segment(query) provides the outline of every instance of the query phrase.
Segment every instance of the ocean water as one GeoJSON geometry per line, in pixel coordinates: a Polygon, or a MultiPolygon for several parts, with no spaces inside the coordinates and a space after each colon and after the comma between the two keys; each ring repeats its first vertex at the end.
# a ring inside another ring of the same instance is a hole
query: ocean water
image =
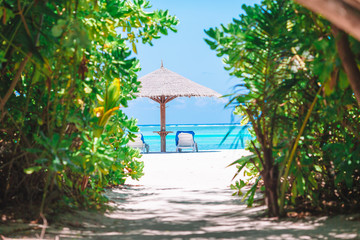
{"type": "MultiPolygon", "coordinates": [[[[175,137],[176,131],[195,131],[195,140],[197,143],[199,151],[204,150],[229,149],[244,149],[246,141],[252,139],[252,138],[246,126],[223,124],[170,124],[165,126],[167,131],[171,131],[174,133],[169,133],[166,138],[166,148],[167,152],[173,152],[176,150],[175,137]],[[228,135],[224,142],[223,140],[226,135],[228,135]]],[[[160,131],[160,125],[139,125],[140,130],[144,137],[145,141],[150,147],[150,152],[160,152],[160,136],[153,131],[160,131]]]]}

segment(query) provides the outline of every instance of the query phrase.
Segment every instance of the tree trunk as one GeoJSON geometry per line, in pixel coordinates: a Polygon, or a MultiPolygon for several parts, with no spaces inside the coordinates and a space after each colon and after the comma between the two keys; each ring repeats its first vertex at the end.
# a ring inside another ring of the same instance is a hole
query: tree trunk
{"type": "Polygon", "coordinates": [[[81,191],[84,191],[86,188],[90,177],[88,176],[83,176],[82,182],[81,185],[81,191]]]}
{"type": "Polygon", "coordinates": [[[261,175],[264,181],[265,187],[265,202],[268,208],[268,213],[269,217],[279,217],[278,191],[278,170],[277,165],[274,165],[272,155],[272,153],[271,149],[266,148],[264,152],[264,160],[266,164],[265,163],[264,169],[261,173],[261,175]]]}
{"type": "Polygon", "coordinates": [[[332,26],[333,35],[334,35],[336,42],[337,50],[346,74],[347,74],[350,85],[354,93],[359,106],[360,106],[360,73],[359,69],[355,60],[355,57],[350,47],[350,44],[348,39],[348,35],[334,26],[332,26]]]}

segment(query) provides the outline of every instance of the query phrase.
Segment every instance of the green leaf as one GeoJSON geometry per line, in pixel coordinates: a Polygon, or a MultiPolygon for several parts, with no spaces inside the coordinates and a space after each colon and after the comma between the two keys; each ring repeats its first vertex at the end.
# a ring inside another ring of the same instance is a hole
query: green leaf
{"type": "Polygon", "coordinates": [[[227,166],[227,167],[237,164],[250,163],[252,159],[258,157],[254,154],[246,156],[245,156],[233,162],[227,166]]]}
{"type": "Polygon", "coordinates": [[[304,194],[305,186],[305,182],[304,178],[300,175],[298,175],[296,179],[296,186],[298,191],[301,196],[305,195],[304,194]]]}
{"type": "Polygon", "coordinates": [[[24,172],[27,174],[33,174],[31,173],[36,172],[42,169],[42,167],[40,166],[36,166],[32,167],[29,168],[25,169],[24,168],[24,172]]]}
{"type": "Polygon", "coordinates": [[[314,169],[318,172],[322,172],[322,170],[320,166],[318,165],[314,165],[314,169]]]}
{"type": "Polygon", "coordinates": [[[256,181],[252,186],[248,192],[247,190],[247,192],[243,197],[241,201],[245,201],[245,200],[249,195],[249,198],[247,200],[247,204],[250,208],[251,207],[254,201],[254,197],[257,189],[257,187],[261,178],[261,176],[259,176],[256,181]]]}
{"type": "Polygon", "coordinates": [[[56,37],[60,37],[62,35],[63,31],[62,26],[56,25],[52,28],[52,29],[51,31],[53,36],[56,37]]]}
{"type": "Polygon", "coordinates": [[[133,50],[136,55],[137,53],[137,48],[135,43],[133,41],[132,43],[132,50],[133,50]]]}

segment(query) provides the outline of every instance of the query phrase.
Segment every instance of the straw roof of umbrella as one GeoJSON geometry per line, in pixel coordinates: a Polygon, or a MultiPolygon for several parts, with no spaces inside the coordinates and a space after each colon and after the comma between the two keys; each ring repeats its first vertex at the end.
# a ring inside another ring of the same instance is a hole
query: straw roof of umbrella
{"type": "Polygon", "coordinates": [[[161,62],[161,68],[142,77],[138,79],[141,83],[140,93],[136,94],[140,97],[147,97],[159,103],[160,105],[160,115],[161,125],[160,131],[155,131],[160,135],[161,139],[161,152],[166,152],[166,135],[171,132],[166,130],[165,112],[166,110],[165,104],[178,97],[219,97],[222,95],[211,89],[196,83],[182,76],[163,67],[163,65],[161,62]]]}
{"type": "Polygon", "coordinates": [[[140,93],[136,94],[140,97],[144,97],[155,98],[163,96],[170,97],[219,97],[222,95],[211,89],[196,83],[180,75],[161,66],[161,68],[142,77],[138,79],[141,83],[140,93]]]}

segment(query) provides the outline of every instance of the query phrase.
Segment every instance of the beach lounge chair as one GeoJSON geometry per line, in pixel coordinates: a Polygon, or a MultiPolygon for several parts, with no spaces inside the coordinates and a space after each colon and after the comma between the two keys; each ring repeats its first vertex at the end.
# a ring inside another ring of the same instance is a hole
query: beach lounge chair
{"type": "Polygon", "coordinates": [[[149,151],[149,146],[144,140],[143,134],[139,133],[140,134],[135,134],[136,136],[133,141],[130,140],[126,145],[136,149],[140,149],[144,154],[146,150],[146,153],[150,152],[149,151]]]}
{"type": "Polygon", "coordinates": [[[195,149],[198,153],[198,148],[197,144],[194,139],[194,136],[196,134],[192,131],[177,131],[175,138],[176,144],[176,152],[180,152],[184,149],[192,149],[193,152],[195,152],[195,149]]]}

